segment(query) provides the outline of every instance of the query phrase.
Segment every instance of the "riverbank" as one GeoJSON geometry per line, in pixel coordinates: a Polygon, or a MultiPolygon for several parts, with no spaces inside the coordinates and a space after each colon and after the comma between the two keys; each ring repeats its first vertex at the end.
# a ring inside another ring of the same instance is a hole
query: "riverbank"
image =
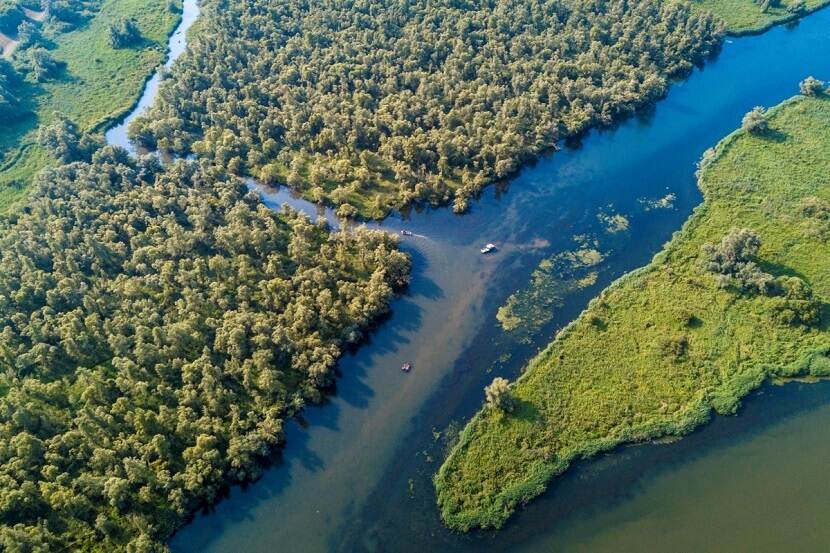
{"type": "Polygon", "coordinates": [[[169,10],[167,0],[105,0],[94,17],[75,30],[52,37],[53,47],[48,51],[63,68],[57,75],[42,83],[23,82],[18,93],[30,114],[12,123],[6,123],[0,142],[0,213],[8,213],[23,200],[35,174],[44,167],[54,163],[36,141],[37,128],[51,119],[54,112],[64,113],[84,130],[99,130],[130,111],[140,95],[142,87],[157,66],[165,60],[167,39],[181,19],[181,2],[175,2],[176,12],[169,10]],[[134,47],[114,49],[106,42],[109,25],[121,17],[135,19],[142,34],[142,42],[134,47]]]}
{"type": "Polygon", "coordinates": [[[782,297],[740,294],[718,288],[714,278],[701,267],[701,247],[716,242],[733,226],[750,227],[762,237],[761,268],[775,276],[796,275],[805,280],[822,301],[830,295],[830,273],[820,261],[827,252],[822,221],[815,218],[830,194],[818,185],[824,182],[830,148],[830,102],[825,99],[798,99],[783,105],[770,115],[771,133],[759,138],[740,131],[721,142],[700,172],[700,185],[706,200],[680,232],[650,265],[621,279],[607,290],[534,361],[513,389],[518,405],[515,414],[503,415],[490,409],[480,412],[462,433],[461,438],[434,481],[444,521],[455,529],[501,526],[517,506],[543,491],[549,479],[565,470],[571,462],[624,443],[687,433],[707,420],[711,411],[733,413],[743,396],[770,376],[826,372],[830,365],[821,353],[830,345],[825,307],[821,324],[812,328],[782,322],[782,297]]]}
{"type": "Polygon", "coordinates": [[[728,34],[735,37],[759,34],[767,31],[774,26],[793,22],[830,5],[830,0],[805,0],[801,3],[804,9],[794,10],[790,8],[799,3],[799,0],[790,0],[786,3],[779,2],[764,9],[761,2],[756,2],[752,0],[689,0],[689,4],[696,8],[718,16],[725,22],[728,34]]]}

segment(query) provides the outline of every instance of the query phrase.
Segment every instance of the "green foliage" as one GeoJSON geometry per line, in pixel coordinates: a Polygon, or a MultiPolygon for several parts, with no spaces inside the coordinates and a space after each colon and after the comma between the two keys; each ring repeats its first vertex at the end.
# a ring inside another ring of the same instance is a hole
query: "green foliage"
{"type": "Polygon", "coordinates": [[[107,146],[95,153],[91,163],[78,162],[45,171],[38,179],[30,207],[0,229],[0,511],[0,541],[4,550],[139,551],[161,550],[164,540],[199,508],[214,501],[230,483],[247,481],[260,475],[263,461],[281,443],[283,422],[332,383],[335,362],[344,348],[358,340],[373,321],[387,310],[395,290],[407,284],[409,259],[397,250],[394,236],[364,228],[333,234],[291,210],[278,214],[265,207],[240,181],[201,171],[195,163],[180,162],[164,171],[152,155],[135,162],[122,150],[107,146]]]}
{"type": "MultiPolygon", "coordinates": [[[[3,131],[0,135],[0,212],[7,212],[21,201],[35,175],[42,167],[56,163],[37,142],[37,130],[40,125],[49,125],[54,112],[63,113],[77,123],[82,131],[98,129],[106,122],[126,112],[138,98],[142,83],[163,59],[166,39],[180,16],[165,10],[166,0],[50,0],[43,4],[45,11],[43,21],[33,19],[26,22],[38,31],[26,47],[17,47],[12,62],[20,68],[20,75],[14,75],[7,89],[9,96],[18,101],[10,111],[4,111],[3,97],[7,97],[0,82],[0,118],[3,122],[3,131]],[[132,18],[139,22],[144,37],[140,47],[116,50],[110,47],[106,38],[108,25],[120,18],[132,18]],[[40,75],[44,82],[34,83],[35,75],[23,80],[29,70],[30,50],[44,48],[56,65],[40,75]]],[[[4,72],[5,63],[0,59],[0,73],[4,72]]]]}
{"type": "Polygon", "coordinates": [[[129,47],[137,43],[141,40],[141,33],[137,23],[134,19],[128,18],[122,18],[108,25],[108,41],[111,47],[116,49],[129,47]]]}
{"type": "Polygon", "coordinates": [[[90,161],[93,153],[100,147],[100,143],[85,133],[81,133],[77,125],[62,114],[55,114],[51,123],[40,128],[38,132],[38,143],[47,150],[62,163],[69,163],[75,161],[90,161]]]}
{"type": "Polygon", "coordinates": [[[809,96],[816,96],[824,93],[827,89],[826,83],[811,76],[808,76],[805,80],[800,83],[799,88],[802,95],[809,96]]]}
{"type": "Polygon", "coordinates": [[[808,8],[807,4],[805,0],[795,0],[786,7],[788,12],[797,16],[801,16],[807,13],[808,8]]]}
{"type": "Polygon", "coordinates": [[[25,17],[23,12],[20,8],[18,0],[0,0],[0,32],[12,34],[25,17]]]}
{"type": "Polygon", "coordinates": [[[686,0],[695,10],[704,11],[715,15],[723,20],[729,33],[736,35],[748,34],[761,32],[777,24],[803,16],[828,4],[828,0],[780,0],[776,1],[766,0],[686,0]]]}
{"type": "Polygon", "coordinates": [[[595,125],[607,125],[664,95],[670,77],[684,74],[720,47],[721,27],[707,14],[693,14],[682,4],[652,0],[636,2],[513,0],[502,2],[383,0],[368,3],[284,2],[209,0],[204,3],[204,28],[172,78],[164,83],[157,105],[132,125],[131,135],[146,146],[182,153],[191,152],[229,172],[266,176],[335,205],[348,203],[364,216],[379,217],[413,202],[452,203],[454,211],[466,211],[470,198],[489,182],[506,177],[564,137],[578,134],[595,125]]]}
{"type": "Polygon", "coordinates": [[[541,261],[537,269],[533,273],[527,287],[512,294],[499,309],[496,316],[503,329],[511,334],[520,342],[529,342],[531,336],[554,317],[556,309],[560,307],[564,296],[574,291],[593,285],[599,276],[597,267],[604,257],[598,250],[583,244],[581,248],[554,255],[541,261]]]}
{"type": "Polygon", "coordinates": [[[742,128],[747,132],[755,134],[762,134],[768,131],[768,122],[766,118],[766,111],[762,106],[757,106],[747,113],[746,113],[742,120],[742,128]]]}
{"type": "Polygon", "coordinates": [[[87,21],[97,13],[102,4],[102,0],[42,0],[40,4],[43,11],[46,14],[48,23],[61,33],[66,32],[75,28],[87,21]]]}
{"type": "Polygon", "coordinates": [[[9,63],[4,60],[0,60],[0,121],[9,121],[19,116],[19,101],[14,92],[15,84],[18,77],[9,63]]]}
{"type": "Polygon", "coordinates": [[[34,81],[39,82],[43,82],[56,75],[60,69],[61,65],[46,48],[36,46],[26,50],[21,62],[21,66],[26,70],[34,81]]]}
{"type": "Polygon", "coordinates": [[[33,23],[29,21],[25,21],[19,25],[17,32],[18,48],[25,49],[45,41],[43,36],[38,27],[33,23]]]}
{"type": "Polygon", "coordinates": [[[484,390],[486,403],[490,408],[498,410],[505,413],[510,413],[514,411],[515,407],[515,402],[510,390],[508,381],[501,377],[496,377],[490,385],[486,386],[484,390]]]}
{"type": "Polygon", "coordinates": [[[474,417],[434,479],[443,521],[456,530],[501,526],[517,506],[543,492],[549,480],[566,469],[571,462],[626,443],[686,434],[707,420],[711,412],[735,413],[742,397],[769,377],[830,376],[830,338],[827,303],[830,298],[830,243],[809,229],[812,218],[823,217],[830,193],[826,185],[830,156],[830,101],[824,97],[801,97],[769,112],[770,128],[782,141],[739,131],[722,142],[702,167],[699,181],[706,200],[684,227],[649,266],[624,277],[605,291],[534,360],[510,390],[521,408],[534,416],[499,417],[487,408],[474,417]],[[719,285],[717,276],[707,269],[714,251],[719,268],[749,264],[776,277],[766,294],[743,294],[719,285]],[[755,233],[730,230],[737,224],[755,233]]]}
{"type": "Polygon", "coordinates": [[[830,202],[815,196],[811,196],[804,199],[798,207],[798,211],[802,219],[802,224],[807,234],[822,241],[827,241],[830,237],[830,202]]]}
{"type": "Polygon", "coordinates": [[[780,297],[778,304],[772,307],[780,323],[791,325],[803,325],[807,327],[818,326],[821,321],[821,313],[822,305],[820,300],[814,296],[811,287],[801,278],[793,276],[789,277],[783,276],[776,279],[776,287],[780,297]]]}
{"type": "Polygon", "coordinates": [[[706,256],[706,264],[707,270],[717,275],[718,284],[723,287],[733,286],[742,291],[752,291],[765,294],[771,290],[774,279],[771,275],[761,270],[753,260],[760,250],[761,246],[761,239],[755,232],[749,229],[742,229],[732,228],[717,245],[708,244],[704,245],[703,250],[706,256]]]}

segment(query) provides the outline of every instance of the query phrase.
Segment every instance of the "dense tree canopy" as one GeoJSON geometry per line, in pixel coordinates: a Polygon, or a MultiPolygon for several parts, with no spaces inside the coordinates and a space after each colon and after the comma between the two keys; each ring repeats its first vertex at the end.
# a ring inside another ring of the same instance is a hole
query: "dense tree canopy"
{"type": "Polygon", "coordinates": [[[106,147],[95,153],[91,162],[75,162],[42,174],[30,206],[0,230],[0,549],[4,551],[153,551],[198,507],[213,500],[226,484],[257,477],[263,459],[280,443],[283,422],[331,383],[335,361],[346,345],[356,341],[375,318],[386,310],[395,290],[407,282],[409,262],[386,233],[366,230],[332,233],[295,212],[274,213],[242,184],[183,161],[164,171],[153,157],[132,161],[123,150],[106,147]]]}
{"type": "Polygon", "coordinates": [[[62,114],[56,112],[51,123],[39,127],[37,136],[39,144],[45,148],[60,162],[67,163],[78,161],[90,161],[92,155],[100,146],[96,139],[90,135],[80,131],[78,125],[62,114]]]}
{"type": "Polygon", "coordinates": [[[388,209],[419,201],[443,202],[453,200],[459,211],[484,184],[506,176],[565,136],[573,136],[596,124],[607,124],[664,94],[669,76],[683,74],[719,47],[722,27],[710,16],[673,2],[614,0],[343,0],[266,2],[262,0],[206,0],[203,32],[163,88],[155,108],[131,127],[132,136],[144,145],[183,153],[192,151],[231,172],[289,184],[314,199],[355,206],[363,215],[382,216],[388,209]]]}

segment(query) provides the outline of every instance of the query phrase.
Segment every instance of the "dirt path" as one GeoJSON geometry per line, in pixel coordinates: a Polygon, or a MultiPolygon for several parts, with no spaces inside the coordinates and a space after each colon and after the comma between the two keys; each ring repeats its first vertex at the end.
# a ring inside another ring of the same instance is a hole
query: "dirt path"
{"type": "Polygon", "coordinates": [[[2,53],[2,57],[6,59],[10,58],[17,46],[19,42],[14,40],[2,33],[0,33],[0,50],[2,53]]]}
{"type": "Polygon", "coordinates": [[[45,20],[47,14],[45,10],[43,11],[35,11],[25,7],[21,7],[22,11],[23,11],[27,18],[34,21],[41,22],[45,20]]]}

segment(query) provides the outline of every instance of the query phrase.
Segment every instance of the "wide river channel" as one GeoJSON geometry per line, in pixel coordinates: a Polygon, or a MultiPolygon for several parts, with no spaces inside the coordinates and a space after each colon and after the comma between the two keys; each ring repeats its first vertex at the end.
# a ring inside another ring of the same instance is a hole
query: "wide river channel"
{"type": "MultiPolygon", "coordinates": [[[[414,259],[412,286],[366,344],[340,361],[336,395],[288,427],[284,452],[262,479],[244,489],[236,488],[210,512],[200,514],[171,541],[174,552],[227,552],[236,553],[552,551],[825,551],[830,538],[830,384],[769,386],[749,398],[737,417],[720,418],[691,436],[674,443],[623,448],[577,466],[551,484],[549,492],[520,511],[503,530],[461,536],[448,532],[439,522],[431,481],[444,453],[443,430],[470,417],[483,401],[482,387],[498,375],[515,378],[527,360],[603,288],[623,274],[647,263],[702,200],[695,181],[695,165],[704,151],[740,125],[741,116],[755,105],[772,106],[798,92],[798,82],[808,75],[830,80],[830,10],[823,10],[796,25],[779,27],[759,36],[728,40],[719,56],[681,82],[655,108],[610,130],[598,131],[527,168],[503,186],[488,188],[467,215],[455,216],[447,209],[427,210],[391,217],[380,226],[392,231],[411,230],[401,245],[414,259]],[[500,330],[494,314],[512,292],[527,285],[540,261],[589,240],[605,255],[595,284],[564,297],[551,321],[517,338],[500,330]],[[608,232],[608,216],[619,214],[629,219],[628,230],[608,232]],[[477,250],[488,241],[499,246],[497,254],[484,257],[477,250]],[[405,360],[414,366],[408,375],[398,369],[405,360]]],[[[184,48],[186,30],[199,13],[195,0],[186,0],[183,23],[171,39],[168,67],[184,48]]],[[[264,200],[275,208],[286,202],[313,215],[315,208],[283,191],[261,189],[264,200]]],[[[159,85],[155,76],[129,119],[153,102],[159,85]]],[[[127,146],[124,124],[107,132],[109,142],[127,146]]]]}

